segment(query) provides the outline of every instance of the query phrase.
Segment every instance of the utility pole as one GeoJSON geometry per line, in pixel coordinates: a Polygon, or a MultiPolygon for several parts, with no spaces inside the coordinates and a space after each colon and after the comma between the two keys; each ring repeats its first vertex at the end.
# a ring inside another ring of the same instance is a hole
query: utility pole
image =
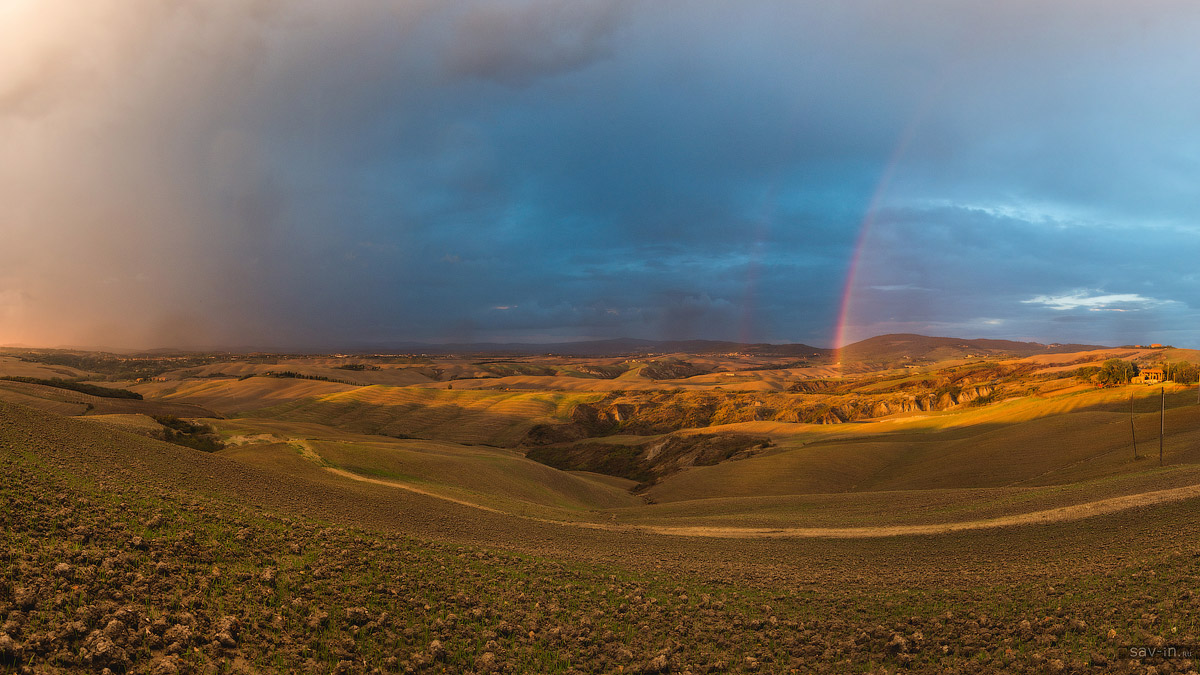
{"type": "Polygon", "coordinates": [[[1130,396],[1131,431],[1131,435],[1133,443],[1133,450],[1134,460],[1138,459],[1137,447],[1136,444],[1136,430],[1134,418],[1134,395],[1131,389],[1130,396]]]}
{"type": "Polygon", "coordinates": [[[1161,396],[1160,421],[1159,455],[1160,467],[1163,465],[1163,435],[1165,428],[1165,386],[1160,388],[1161,396]]]}

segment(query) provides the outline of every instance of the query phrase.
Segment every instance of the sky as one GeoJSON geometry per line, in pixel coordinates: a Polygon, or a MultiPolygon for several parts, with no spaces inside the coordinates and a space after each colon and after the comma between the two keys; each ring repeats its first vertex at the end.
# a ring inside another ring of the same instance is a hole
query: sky
{"type": "Polygon", "coordinates": [[[838,0],[621,0],[0,0],[0,345],[321,349],[403,342],[547,342],[620,337],[795,342],[829,346],[892,332],[1112,345],[1157,342],[1200,348],[1200,4],[1190,0],[838,0]]]}

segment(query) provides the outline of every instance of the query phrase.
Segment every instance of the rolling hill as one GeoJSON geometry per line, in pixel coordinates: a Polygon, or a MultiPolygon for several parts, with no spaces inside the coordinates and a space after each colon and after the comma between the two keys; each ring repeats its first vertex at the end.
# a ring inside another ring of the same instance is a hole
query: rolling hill
{"type": "MultiPolygon", "coordinates": [[[[182,369],[137,362],[160,376],[127,384],[146,399],[109,399],[23,381],[0,384],[0,673],[21,668],[121,672],[548,672],[1040,672],[1129,671],[1123,644],[1200,640],[1200,597],[1184,592],[1200,578],[1200,405],[1190,384],[1098,386],[1077,368],[1115,355],[1151,365],[1165,357],[1153,349],[1058,351],[1056,347],[886,336],[864,346],[855,369],[799,363],[796,357],[739,351],[621,357],[353,357],[362,369],[342,369],[346,356],[288,357],[272,364],[193,355],[182,369]],[[158,441],[164,412],[213,426],[226,446],[210,453],[158,441]],[[302,376],[373,373],[388,383],[267,376],[281,365],[302,376]],[[873,416],[785,417],[813,406],[862,410],[870,400],[873,416]],[[910,368],[884,363],[898,355],[929,361],[910,368]],[[877,403],[910,399],[924,406],[883,410],[877,403]]],[[[1137,666],[1172,668],[1168,659],[1139,659],[1137,666]]]]}
{"type": "Polygon", "coordinates": [[[888,362],[903,359],[938,361],[972,356],[1003,357],[1025,357],[1040,354],[1059,354],[1107,349],[1099,345],[1059,344],[1044,345],[1039,343],[989,339],[966,339],[942,337],[931,337],[913,334],[890,334],[870,338],[844,346],[838,352],[838,358],[844,362],[888,362]]]}

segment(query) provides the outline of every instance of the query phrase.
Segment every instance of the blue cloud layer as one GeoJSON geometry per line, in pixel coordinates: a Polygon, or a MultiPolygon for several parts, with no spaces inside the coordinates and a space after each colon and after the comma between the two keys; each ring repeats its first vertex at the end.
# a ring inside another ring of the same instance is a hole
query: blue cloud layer
{"type": "Polygon", "coordinates": [[[91,8],[94,32],[66,19],[73,3],[48,2],[13,13],[0,32],[14,58],[0,73],[0,136],[11,151],[0,157],[0,199],[11,206],[8,246],[0,248],[0,342],[259,344],[306,346],[386,340],[549,340],[620,336],[832,342],[855,247],[862,244],[849,318],[853,338],[891,330],[1067,341],[1133,342],[1159,338],[1194,344],[1197,236],[1200,97],[1189,83],[1200,67],[1200,6],[1184,1],[1122,2],[749,2],[362,2],[349,9],[318,2],[136,3],[111,1],[91,8]],[[1145,298],[1107,311],[1030,300],[1106,296],[1145,298]]]}

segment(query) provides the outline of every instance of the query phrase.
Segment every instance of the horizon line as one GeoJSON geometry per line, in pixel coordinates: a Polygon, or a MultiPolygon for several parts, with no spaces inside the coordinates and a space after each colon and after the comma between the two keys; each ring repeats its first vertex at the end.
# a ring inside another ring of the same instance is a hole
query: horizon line
{"type": "MultiPolygon", "coordinates": [[[[399,351],[410,353],[412,349],[428,348],[447,349],[459,347],[472,348],[558,347],[575,345],[629,342],[664,344],[693,342],[706,343],[720,343],[742,347],[764,346],[769,347],[786,347],[803,346],[832,353],[866,341],[895,336],[910,336],[923,338],[971,341],[992,341],[1042,345],[1047,347],[1076,346],[1096,349],[1147,348],[1161,343],[1147,342],[1138,344],[1110,345],[1091,343],[1051,341],[1047,342],[1031,339],[984,337],[969,337],[912,333],[883,333],[843,345],[833,346],[822,346],[804,342],[752,342],[707,338],[687,338],[657,339],[632,337],[571,339],[548,342],[533,342],[511,341],[441,342],[406,340],[298,346],[264,345],[228,345],[129,347],[97,345],[63,345],[51,346],[11,343],[0,345],[1,350],[47,350],[107,353],[183,352],[200,353],[270,353],[293,354],[328,354],[336,352],[399,351]]],[[[1167,348],[1190,349],[1163,344],[1167,348]]]]}

